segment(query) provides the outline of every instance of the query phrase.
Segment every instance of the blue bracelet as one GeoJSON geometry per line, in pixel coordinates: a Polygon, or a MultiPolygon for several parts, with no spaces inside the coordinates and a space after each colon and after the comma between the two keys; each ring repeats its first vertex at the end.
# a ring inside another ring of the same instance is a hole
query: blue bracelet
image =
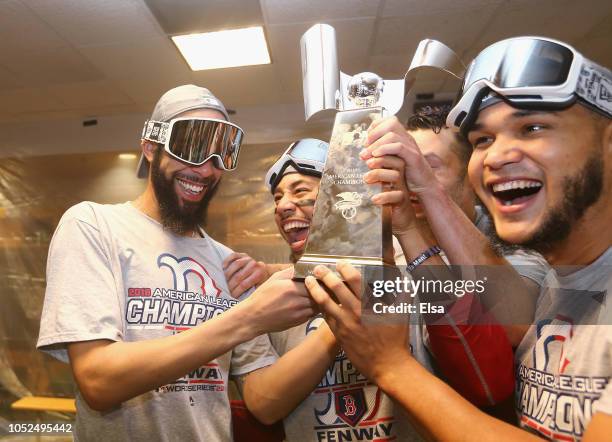
{"type": "Polygon", "coordinates": [[[428,249],[422,253],[409,264],[407,266],[407,271],[411,272],[418,266],[426,260],[431,257],[441,252],[441,248],[436,245],[428,249]]]}

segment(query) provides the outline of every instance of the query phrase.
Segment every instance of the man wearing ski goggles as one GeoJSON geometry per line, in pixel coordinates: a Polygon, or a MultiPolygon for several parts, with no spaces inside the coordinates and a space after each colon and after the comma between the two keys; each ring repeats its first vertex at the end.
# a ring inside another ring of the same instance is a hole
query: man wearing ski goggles
{"type": "MultiPolygon", "coordinates": [[[[608,298],[612,288],[612,232],[609,227],[612,216],[612,113],[610,105],[611,71],[587,60],[568,45],[545,38],[525,37],[498,42],[483,50],[470,65],[455,108],[450,113],[446,124],[466,133],[473,148],[468,170],[471,185],[491,215],[498,238],[509,245],[529,247],[541,252],[551,265],[572,265],[550,273],[537,299],[536,315],[515,352],[516,406],[520,426],[549,440],[607,440],[612,430],[612,308],[608,298]]],[[[406,409],[432,439],[449,440],[461,437],[467,440],[501,439],[506,440],[533,440],[533,436],[476,410],[445,384],[430,376],[405,350],[406,326],[370,326],[360,321],[360,299],[339,283],[333,273],[326,282],[340,301],[339,306],[312,280],[306,284],[331,323],[334,333],[354,365],[406,409]]],[[[395,143],[384,129],[390,122],[382,121],[368,132],[368,154],[374,157],[395,156],[404,159],[406,181],[410,189],[417,189],[433,232],[442,246],[468,263],[489,264],[482,252],[489,246],[477,238],[427,171],[422,157],[410,143],[395,143]]],[[[354,270],[346,266],[341,272],[346,280],[354,270]]],[[[509,289],[507,296],[514,300],[515,293],[509,289]]]]}
{"type": "Polygon", "coordinates": [[[567,108],[578,101],[593,111],[608,117],[612,116],[612,71],[584,57],[572,47],[561,42],[545,38],[531,37],[518,37],[497,42],[483,50],[471,63],[464,78],[457,103],[448,115],[447,126],[457,128],[466,134],[478,115],[479,110],[498,101],[502,98],[513,106],[522,109],[559,110],[567,108]]]}
{"type": "Polygon", "coordinates": [[[302,286],[291,280],[291,272],[276,273],[239,303],[233,298],[222,264],[233,251],[210,237],[202,227],[208,205],[225,169],[234,168],[239,142],[234,127],[222,121],[229,118],[224,106],[208,89],[187,84],[167,91],[157,102],[145,131],[141,144],[143,156],[138,172],[148,177],[146,189],[135,200],[119,204],[78,203],[66,212],[55,231],[49,253],[44,311],[42,315],[38,346],[64,362],[70,361],[78,388],[75,431],[79,440],[102,440],[111,432],[116,440],[202,440],[225,441],[232,439],[230,400],[227,393],[229,376],[239,379],[247,407],[260,421],[275,422],[285,416],[317,386],[337,351],[335,340],[307,342],[279,362],[265,334],[299,325],[315,314],[314,304],[302,286]],[[173,421],[172,428],[156,423],[173,421]],[[186,389],[187,378],[195,387],[186,389]]]}

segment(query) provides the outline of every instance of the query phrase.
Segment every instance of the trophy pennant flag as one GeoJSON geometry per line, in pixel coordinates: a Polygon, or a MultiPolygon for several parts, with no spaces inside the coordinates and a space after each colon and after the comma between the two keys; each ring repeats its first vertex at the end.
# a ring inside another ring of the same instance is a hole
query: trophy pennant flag
{"type": "Polygon", "coordinates": [[[315,206],[309,234],[304,253],[295,266],[295,279],[300,280],[311,274],[316,264],[334,264],[339,260],[347,260],[357,267],[385,268],[394,264],[391,225],[391,208],[375,206],[371,201],[371,197],[382,190],[382,186],[366,185],[362,177],[369,169],[359,157],[359,151],[363,148],[368,128],[372,122],[385,116],[406,113],[405,98],[415,82],[417,73],[427,68],[442,70],[458,78],[462,78],[465,69],[458,56],[449,48],[436,40],[424,40],[420,42],[404,79],[385,80],[370,71],[351,76],[339,70],[334,27],[324,24],[316,24],[301,37],[302,74],[306,121],[336,113],[326,161],[315,206]]]}

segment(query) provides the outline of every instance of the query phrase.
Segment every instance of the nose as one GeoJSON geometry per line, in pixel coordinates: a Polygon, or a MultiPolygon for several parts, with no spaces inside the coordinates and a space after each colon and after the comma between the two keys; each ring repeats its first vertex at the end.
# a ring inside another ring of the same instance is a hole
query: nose
{"type": "Polygon", "coordinates": [[[291,215],[295,212],[297,207],[294,201],[290,197],[290,195],[286,194],[281,197],[281,199],[277,201],[276,210],[277,214],[281,215],[282,217],[286,217],[291,215]]]}
{"type": "Polygon", "coordinates": [[[520,162],[523,156],[518,144],[518,141],[514,139],[506,137],[497,137],[495,140],[486,150],[484,161],[484,166],[493,169],[500,169],[509,164],[520,162]]]}
{"type": "Polygon", "coordinates": [[[213,175],[219,169],[217,168],[213,158],[212,158],[201,164],[203,165],[189,167],[194,172],[204,177],[208,177],[213,175]]]}

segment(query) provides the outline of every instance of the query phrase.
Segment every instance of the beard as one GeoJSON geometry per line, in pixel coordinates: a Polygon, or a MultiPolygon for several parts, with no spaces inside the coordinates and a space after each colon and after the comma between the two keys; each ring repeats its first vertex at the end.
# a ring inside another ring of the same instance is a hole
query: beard
{"type": "Polygon", "coordinates": [[[168,179],[160,168],[162,154],[162,150],[157,149],[151,165],[151,173],[153,189],[159,206],[161,221],[163,228],[179,235],[183,235],[187,232],[196,230],[198,226],[205,224],[208,206],[217,191],[220,180],[208,179],[202,179],[197,182],[207,187],[205,193],[199,202],[195,202],[183,201],[182,208],[174,187],[174,180],[177,174],[174,174],[168,179]]]}
{"type": "Polygon", "coordinates": [[[599,200],[603,191],[604,171],[601,152],[595,152],[587,160],[582,168],[574,175],[564,178],[562,185],[563,198],[556,206],[549,210],[540,226],[532,236],[518,244],[511,244],[498,237],[494,227],[487,233],[497,249],[503,252],[509,252],[520,247],[533,249],[543,254],[553,250],[555,246],[567,239],[576,223],[583,217],[587,209],[599,200]]]}

